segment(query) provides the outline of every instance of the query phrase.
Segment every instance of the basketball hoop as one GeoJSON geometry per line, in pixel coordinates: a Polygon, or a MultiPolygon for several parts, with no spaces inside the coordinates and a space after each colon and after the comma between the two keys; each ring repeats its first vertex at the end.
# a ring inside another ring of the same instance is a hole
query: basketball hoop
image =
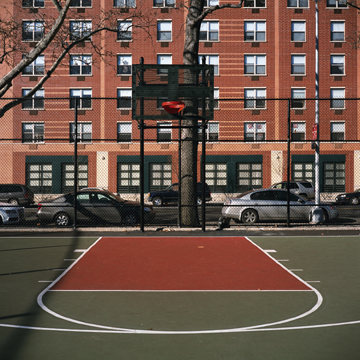
{"type": "Polygon", "coordinates": [[[170,101],[168,102],[163,102],[162,105],[165,111],[172,115],[176,115],[177,114],[183,110],[186,104],[180,101],[170,101]]]}

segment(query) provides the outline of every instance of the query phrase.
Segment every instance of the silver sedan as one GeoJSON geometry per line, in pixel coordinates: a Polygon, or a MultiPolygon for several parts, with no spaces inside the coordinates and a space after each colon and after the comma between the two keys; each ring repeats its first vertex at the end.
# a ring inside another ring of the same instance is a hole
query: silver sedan
{"type": "MultiPolygon", "coordinates": [[[[237,222],[241,222],[249,224],[261,221],[270,221],[268,220],[278,221],[287,219],[287,191],[276,189],[260,189],[246,192],[237,197],[226,200],[222,209],[222,216],[219,220],[219,224],[223,226],[229,224],[231,219],[237,222]]],[[[305,199],[290,192],[289,194],[290,214],[290,219],[293,220],[311,221],[313,211],[317,208],[314,202],[305,200],[305,199]]],[[[323,214],[324,222],[338,217],[338,212],[335,207],[325,204],[320,204],[323,214]]]]}

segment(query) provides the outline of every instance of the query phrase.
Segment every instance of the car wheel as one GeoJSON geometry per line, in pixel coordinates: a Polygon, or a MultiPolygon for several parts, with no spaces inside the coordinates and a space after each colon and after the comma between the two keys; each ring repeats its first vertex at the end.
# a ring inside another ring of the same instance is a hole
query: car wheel
{"type": "Polygon", "coordinates": [[[243,222],[246,223],[256,223],[258,220],[258,213],[253,209],[247,209],[245,210],[244,210],[241,217],[243,222]]]}
{"type": "Polygon", "coordinates": [[[1,216],[0,217],[0,226],[3,225],[3,220],[1,216]]]}
{"type": "Polygon", "coordinates": [[[130,226],[135,225],[139,223],[138,217],[134,214],[127,214],[123,219],[123,223],[130,226]]]}
{"type": "Polygon", "coordinates": [[[68,226],[71,225],[71,219],[69,215],[63,212],[58,214],[54,217],[54,221],[56,225],[56,226],[60,227],[64,226],[68,226]]]}
{"type": "Polygon", "coordinates": [[[197,205],[201,205],[202,203],[202,199],[199,197],[197,197],[197,205]]]}
{"type": "Polygon", "coordinates": [[[14,198],[10,198],[8,202],[11,204],[15,205],[19,205],[19,203],[18,199],[14,198]]]}
{"type": "Polygon", "coordinates": [[[352,197],[350,200],[350,204],[357,205],[359,204],[359,198],[357,197],[352,197]]]}
{"type": "Polygon", "coordinates": [[[323,213],[323,223],[327,223],[329,219],[329,216],[326,210],[324,209],[322,209],[323,213]]]}
{"type": "Polygon", "coordinates": [[[163,202],[161,198],[159,197],[154,197],[152,201],[154,206],[162,206],[163,204],[163,202]]]}

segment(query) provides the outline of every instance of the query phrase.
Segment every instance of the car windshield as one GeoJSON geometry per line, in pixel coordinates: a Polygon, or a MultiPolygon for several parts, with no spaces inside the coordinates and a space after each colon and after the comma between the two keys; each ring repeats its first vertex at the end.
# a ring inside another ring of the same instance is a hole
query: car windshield
{"type": "Polygon", "coordinates": [[[253,192],[255,190],[251,190],[247,191],[237,196],[236,198],[241,198],[248,194],[253,192]]]}
{"type": "Polygon", "coordinates": [[[301,184],[302,185],[306,188],[312,188],[312,186],[313,188],[312,183],[308,182],[300,182],[301,184]]]}

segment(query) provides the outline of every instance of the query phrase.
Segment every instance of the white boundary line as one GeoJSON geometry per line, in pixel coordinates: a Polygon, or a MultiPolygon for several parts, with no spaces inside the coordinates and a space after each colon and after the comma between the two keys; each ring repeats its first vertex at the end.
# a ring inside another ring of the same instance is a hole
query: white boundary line
{"type": "MultiPolygon", "coordinates": [[[[317,296],[317,302],[309,311],[294,317],[274,322],[268,323],[245,327],[212,330],[176,331],[159,331],[135,329],[108,326],[89,323],[63,316],[49,309],[43,302],[43,297],[47,291],[63,277],[86,253],[84,253],[57,279],[50,285],[40,293],[37,300],[40,307],[49,314],[62,320],[81,325],[93,327],[100,329],[107,330],[130,333],[157,334],[199,334],[222,333],[245,331],[263,328],[287,323],[307,316],[316,311],[321,305],[323,301],[322,294],[314,288],[292,273],[285,267],[277,261],[247,237],[242,237],[244,238],[256,247],[272,260],[297,279],[312,290],[314,291],[317,296]]],[[[101,237],[91,245],[87,251],[88,251],[98,243],[103,238],[101,237]]]]}

